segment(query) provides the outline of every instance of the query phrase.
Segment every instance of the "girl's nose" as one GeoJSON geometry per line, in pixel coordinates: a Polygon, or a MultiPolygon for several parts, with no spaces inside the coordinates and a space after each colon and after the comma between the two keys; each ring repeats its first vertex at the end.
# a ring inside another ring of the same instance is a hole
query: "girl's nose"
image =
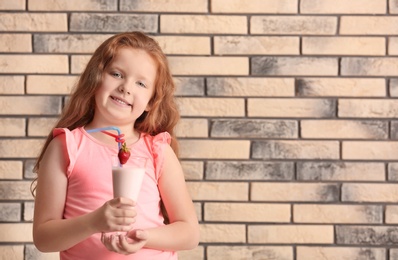
{"type": "Polygon", "coordinates": [[[127,90],[124,85],[120,85],[122,86],[119,86],[118,90],[122,93],[124,93],[128,95],[132,94],[130,93],[131,92],[127,90]]]}

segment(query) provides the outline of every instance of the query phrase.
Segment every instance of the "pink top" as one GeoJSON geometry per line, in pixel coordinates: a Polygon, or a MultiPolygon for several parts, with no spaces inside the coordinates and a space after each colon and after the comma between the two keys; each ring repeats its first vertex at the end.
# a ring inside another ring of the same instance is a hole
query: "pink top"
{"type": "MultiPolygon", "coordinates": [[[[95,139],[82,128],[78,128],[71,131],[64,129],[55,129],[53,133],[54,137],[60,135],[64,136],[70,162],[67,169],[68,184],[64,212],[64,219],[76,217],[90,212],[100,207],[107,201],[113,198],[112,183],[112,156],[116,156],[118,151],[117,143],[113,146],[109,146],[95,139]]],[[[157,186],[159,177],[162,173],[162,167],[164,158],[163,151],[164,147],[170,144],[170,135],[166,132],[153,136],[146,134],[141,134],[139,140],[131,146],[131,156],[147,157],[148,161],[145,175],[137,202],[137,216],[135,225],[136,229],[145,229],[164,225],[160,207],[160,194],[157,186]]],[[[177,259],[177,253],[168,251],[162,251],[144,248],[138,252],[127,256],[108,251],[100,241],[100,232],[66,250],[59,253],[62,260],[96,259],[116,260],[123,259],[133,260],[138,259],[177,259]]]]}

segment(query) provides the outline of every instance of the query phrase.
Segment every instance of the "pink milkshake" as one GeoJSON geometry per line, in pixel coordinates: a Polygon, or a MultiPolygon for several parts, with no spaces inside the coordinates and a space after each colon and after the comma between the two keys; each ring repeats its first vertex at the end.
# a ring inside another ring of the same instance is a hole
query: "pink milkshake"
{"type": "Polygon", "coordinates": [[[147,158],[139,157],[132,157],[128,160],[133,162],[133,165],[124,166],[120,167],[112,167],[113,192],[114,198],[120,197],[124,197],[129,198],[135,201],[137,201],[143,179],[145,174],[145,170],[147,158]]]}

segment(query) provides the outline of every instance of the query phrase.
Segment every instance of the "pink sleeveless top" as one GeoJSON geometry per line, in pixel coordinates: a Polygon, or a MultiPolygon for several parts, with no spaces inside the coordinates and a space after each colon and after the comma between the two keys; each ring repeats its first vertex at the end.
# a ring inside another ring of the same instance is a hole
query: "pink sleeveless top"
{"type": "MultiPolygon", "coordinates": [[[[104,145],[89,134],[82,128],[78,128],[71,131],[64,129],[54,129],[53,136],[63,135],[70,162],[67,169],[68,184],[64,212],[64,219],[76,217],[90,212],[100,207],[107,201],[113,198],[112,183],[112,156],[117,155],[118,150],[117,143],[113,146],[104,145]]],[[[170,144],[170,135],[166,132],[153,136],[146,134],[141,134],[140,139],[130,147],[132,156],[148,157],[147,169],[136,205],[137,215],[135,226],[138,230],[162,226],[164,220],[160,210],[160,196],[157,184],[162,171],[164,157],[163,152],[164,147],[170,144]]],[[[60,259],[65,260],[96,259],[117,260],[126,259],[131,260],[154,259],[177,259],[177,253],[168,251],[162,251],[144,248],[138,252],[127,256],[108,251],[101,242],[100,238],[101,234],[97,233],[65,251],[60,252],[60,259]]]]}

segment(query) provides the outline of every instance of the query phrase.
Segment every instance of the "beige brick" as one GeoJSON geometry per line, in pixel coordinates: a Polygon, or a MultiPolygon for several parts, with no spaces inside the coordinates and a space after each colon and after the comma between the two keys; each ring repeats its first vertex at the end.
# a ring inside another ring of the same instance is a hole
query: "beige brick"
{"type": "Polygon", "coordinates": [[[333,184],[304,183],[287,183],[277,182],[267,183],[253,182],[251,188],[251,201],[291,201],[301,201],[305,202],[316,201],[339,201],[339,189],[337,185],[333,184]]]}
{"type": "Polygon", "coordinates": [[[353,202],[366,202],[379,203],[383,202],[390,203],[398,203],[398,193],[397,184],[381,184],[359,183],[344,183],[342,186],[342,201],[353,202]]]}
{"type": "MultiPolygon", "coordinates": [[[[0,259],[5,260],[20,260],[24,259],[24,246],[22,245],[4,245],[0,246],[0,259]]],[[[0,10],[1,8],[1,3],[0,5],[0,10]]]]}
{"type": "Polygon", "coordinates": [[[394,118],[398,117],[398,100],[392,99],[386,100],[388,99],[373,99],[375,100],[369,99],[340,99],[339,102],[339,107],[338,109],[339,117],[345,117],[368,118],[394,118]]]}
{"type": "Polygon", "coordinates": [[[58,260],[60,259],[59,252],[47,253],[40,252],[34,245],[30,244],[29,244],[25,246],[25,259],[28,260],[58,260]]]}
{"type": "Polygon", "coordinates": [[[259,13],[259,9],[263,13],[277,14],[282,13],[297,13],[298,9],[297,8],[297,0],[253,0],[249,1],[239,0],[212,0],[211,3],[211,11],[214,13],[259,13]]]}
{"type": "Polygon", "coordinates": [[[207,79],[207,95],[212,96],[240,96],[244,97],[251,96],[264,96],[268,97],[277,96],[282,96],[286,97],[295,95],[294,79],[290,78],[264,78],[232,77],[212,77],[207,79]]]}
{"type": "Polygon", "coordinates": [[[5,140],[0,140],[0,158],[36,158],[38,155],[39,151],[43,144],[44,140],[36,139],[3,139],[5,140]]]}
{"type": "MultiPolygon", "coordinates": [[[[13,1],[0,1],[0,10],[25,10],[25,0],[15,0],[13,1]]],[[[2,255],[1,253],[0,255],[2,255]]]]}
{"type": "Polygon", "coordinates": [[[277,57],[262,56],[258,57],[253,57],[251,60],[251,75],[266,75],[273,76],[278,75],[289,76],[293,75],[304,76],[337,76],[338,72],[338,62],[336,58],[314,57],[277,57]]]}
{"type": "Polygon", "coordinates": [[[386,14],[387,8],[386,1],[372,0],[353,0],[349,1],[343,0],[302,0],[300,3],[300,13],[321,14],[386,14]]]}
{"type": "Polygon", "coordinates": [[[22,179],[23,167],[23,165],[21,161],[9,161],[11,160],[3,161],[4,160],[0,161],[0,179],[4,180],[9,179],[22,179]]]}
{"type": "Polygon", "coordinates": [[[81,74],[84,70],[91,57],[91,55],[72,55],[71,60],[71,73],[74,74],[81,74]]]}
{"type": "Polygon", "coordinates": [[[301,120],[301,135],[303,138],[336,139],[388,139],[388,126],[387,122],[383,121],[374,121],[340,120],[301,120]]]}
{"type": "Polygon", "coordinates": [[[27,84],[26,91],[29,94],[70,94],[74,86],[78,79],[76,76],[43,76],[29,75],[27,77],[26,86],[27,84]]]}
{"type": "Polygon", "coordinates": [[[0,76],[0,94],[24,94],[24,84],[25,78],[22,76],[0,76]]]}
{"type": "Polygon", "coordinates": [[[65,32],[68,30],[67,25],[67,14],[63,13],[4,13],[0,13],[0,19],[3,23],[0,23],[0,31],[11,31],[48,32],[65,32]]]}
{"type": "Polygon", "coordinates": [[[0,223],[0,230],[2,230],[2,232],[0,232],[0,242],[31,242],[33,241],[32,236],[32,224],[30,223],[26,223],[8,224],[0,223]]]}
{"type": "Polygon", "coordinates": [[[200,242],[205,243],[241,243],[246,242],[246,236],[245,225],[229,224],[200,224],[200,242]]]}
{"type": "Polygon", "coordinates": [[[207,247],[208,260],[226,260],[224,259],[233,260],[240,260],[247,259],[256,260],[264,259],[287,260],[293,260],[293,248],[285,246],[211,246],[213,245],[207,247]]]}
{"type": "Polygon", "coordinates": [[[204,247],[202,246],[197,246],[195,249],[183,251],[178,251],[178,259],[181,260],[200,260],[204,259],[204,247]]]}
{"type": "Polygon", "coordinates": [[[359,76],[357,75],[366,76],[398,76],[398,58],[386,57],[382,57],[380,58],[342,58],[341,63],[341,75],[359,76]]]}
{"type": "Polygon", "coordinates": [[[290,99],[274,98],[270,99],[254,98],[248,98],[248,117],[276,117],[280,118],[289,117],[293,117],[297,118],[304,117],[313,117],[317,118],[328,117],[333,117],[335,113],[335,105],[332,100],[324,99],[290,99]]]}
{"type": "Polygon", "coordinates": [[[0,55],[0,70],[3,73],[68,73],[68,57],[65,55],[0,55]]]}
{"type": "Polygon", "coordinates": [[[195,161],[181,161],[181,163],[184,173],[186,179],[189,180],[199,180],[203,179],[204,173],[204,164],[203,162],[195,161]]]}
{"type": "Polygon", "coordinates": [[[91,1],[69,0],[27,0],[28,5],[28,9],[32,11],[117,11],[117,0],[106,0],[106,4],[102,1],[97,0],[91,1]]]}
{"type": "Polygon", "coordinates": [[[291,214],[290,212],[291,208],[290,204],[280,204],[246,203],[205,203],[204,212],[205,213],[204,217],[205,221],[238,222],[290,222],[291,214]]]}
{"type": "Polygon", "coordinates": [[[178,98],[178,105],[180,112],[182,116],[207,116],[234,117],[236,116],[243,117],[245,113],[245,105],[243,99],[231,98],[178,98]]]}
{"type": "Polygon", "coordinates": [[[390,37],[388,41],[388,54],[391,55],[397,55],[398,53],[398,37],[390,37]]]}
{"type": "Polygon", "coordinates": [[[393,35],[398,34],[398,28],[394,25],[398,23],[398,17],[394,16],[342,16],[340,19],[340,34],[345,35],[343,34],[354,35],[393,35]]]}
{"type": "Polygon", "coordinates": [[[382,248],[366,248],[362,247],[358,248],[354,247],[313,247],[297,246],[297,260],[319,259],[328,260],[343,260],[364,259],[368,259],[368,255],[374,260],[385,260],[386,249],[382,248]]]}
{"type": "Polygon", "coordinates": [[[248,230],[248,237],[249,243],[286,244],[292,243],[303,244],[301,243],[310,244],[332,244],[334,241],[333,226],[323,225],[277,225],[274,224],[270,225],[262,225],[264,226],[256,225],[249,225],[248,230]]]}
{"type": "Polygon", "coordinates": [[[313,78],[309,77],[307,78],[300,78],[296,80],[297,94],[300,96],[315,96],[352,97],[365,97],[369,96],[374,97],[386,97],[386,83],[385,79],[379,78],[313,78]]]}
{"type": "Polygon", "coordinates": [[[165,54],[175,54],[198,55],[211,55],[211,45],[209,37],[185,36],[176,36],[157,36],[153,38],[158,41],[159,45],[162,49],[165,54]]]}
{"type": "Polygon", "coordinates": [[[385,216],[386,220],[386,223],[391,224],[398,224],[398,206],[394,205],[387,205],[386,208],[385,216]]]}
{"type": "Polygon", "coordinates": [[[300,180],[327,181],[386,181],[386,171],[384,163],[345,162],[297,162],[297,179],[300,180]]]}
{"type": "Polygon", "coordinates": [[[32,36],[29,34],[0,34],[0,52],[32,52],[32,39],[31,41],[32,36]]]}
{"type": "Polygon", "coordinates": [[[176,133],[177,137],[208,137],[208,121],[205,119],[196,119],[182,118],[179,122],[176,128],[176,133]]]}
{"type": "Polygon", "coordinates": [[[57,123],[58,118],[49,118],[45,117],[47,118],[30,118],[28,122],[28,136],[34,136],[47,137],[47,136],[55,125],[56,121],[57,123]]]}
{"type": "Polygon", "coordinates": [[[381,224],[383,221],[383,210],[382,206],[354,205],[325,205],[304,204],[300,205],[293,205],[293,221],[296,223],[340,223],[344,224],[351,223],[377,223],[381,224]]]}
{"type": "Polygon", "coordinates": [[[271,54],[276,55],[282,54],[291,55],[299,55],[299,37],[273,37],[251,36],[225,36],[223,37],[214,37],[214,53],[217,55],[237,55],[241,54],[246,55],[267,55],[271,54]]]}
{"type": "Polygon", "coordinates": [[[210,158],[215,159],[248,159],[250,152],[250,141],[228,140],[184,140],[179,140],[180,146],[180,157],[186,159],[210,158]]]}
{"type": "Polygon", "coordinates": [[[339,146],[338,142],[332,141],[296,141],[272,140],[270,141],[253,141],[252,146],[252,158],[257,159],[339,159],[339,146]]]}
{"type": "Polygon", "coordinates": [[[301,35],[334,35],[337,30],[337,18],[329,16],[252,16],[250,20],[250,34],[270,34],[301,35]]]}
{"type": "Polygon", "coordinates": [[[41,96],[0,96],[0,113],[5,115],[9,114],[12,115],[25,114],[29,115],[42,114],[40,115],[58,114],[61,109],[61,99],[57,97],[41,96]]]}
{"type": "Polygon", "coordinates": [[[0,118],[0,123],[3,127],[0,128],[0,136],[14,137],[19,136],[25,136],[25,119],[21,118],[0,118]]]}
{"type": "Polygon", "coordinates": [[[228,182],[187,182],[188,189],[190,192],[191,196],[194,201],[197,200],[206,201],[210,200],[227,201],[248,201],[248,183],[238,182],[226,183],[228,182]]]}
{"type": "Polygon", "coordinates": [[[244,16],[234,16],[212,15],[161,15],[160,20],[160,33],[178,33],[182,34],[186,33],[199,34],[247,34],[247,18],[244,16]]]}
{"type": "Polygon", "coordinates": [[[202,212],[202,203],[198,202],[194,203],[194,206],[195,210],[198,220],[199,221],[203,221],[202,217],[203,213],[202,212]]]}
{"type": "Polygon", "coordinates": [[[187,0],[183,1],[177,0],[120,0],[120,10],[123,11],[146,12],[178,12],[185,13],[183,12],[194,13],[204,13],[208,12],[208,8],[207,1],[199,0],[187,0]]]}
{"type": "Polygon", "coordinates": [[[398,142],[394,142],[372,141],[367,142],[365,141],[344,141],[342,145],[342,153],[343,159],[350,160],[350,159],[357,160],[398,160],[398,155],[396,152],[398,148],[398,142]]]}
{"type": "Polygon", "coordinates": [[[249,62],[248,58],[238,57],[176,57],[168,57],[169,62],[171,71],[174,75],[249,75],[249,62]]]}
{"type": "Polygon", "coordinates": [[[375,56],[380,55],[385,55],[386,51],[386,46],[384,38],[356,37],[304,37],[302,40],[302,53],[308,55],[373,55],[375,56]]]}

